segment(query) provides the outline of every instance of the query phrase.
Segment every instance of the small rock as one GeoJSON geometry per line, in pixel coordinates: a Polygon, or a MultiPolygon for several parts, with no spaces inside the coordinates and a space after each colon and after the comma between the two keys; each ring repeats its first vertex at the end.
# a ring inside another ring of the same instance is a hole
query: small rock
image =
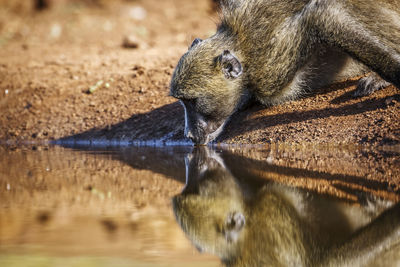
{"type": "Polygon", "coordinates": [[[139,76],[144,74],[145,70],[145,68],[141,66],[137,65],[135,65],[132,69],[134,72],[134,77],[139,76]]]}
{"type": "Polygon", "coordinates": [[[94,85],[89,88],[86,92],[87,94],[91,94],[93,93],[99,88],[103,85],[103,81],[101,80],[99,81],[94,85]]]}
{"type": "Polygon", "coordinates": [[[274,160],[273,156],[269,156],[266,158],[266,162],[269,164],[273,164],[274,160]]]}
{"type": "Polygon", "coordinates": [[[110,232],[114,232],[118,228],[117,224],[113,221],[109,219],[104,219],[106,220],[102,220],[101,222],[107,231],[108,230],[110,232]]]}
{"type": "Polygon", "coordinates": [[[138,21],[142,20],[146,18],[147,14],[146,10],[142,7],[140,6],[136,6],[129,9],[129,17],[135,20],[139,20],[138,21]]]}
{"type": "Polygon", "coordinates": [[[49,212],[40,212],[37,217],[38,222],[42,223],[40,224],[45,224],[49,221],[51,217],[49,212]]]}
{"type": "Polygon", "coordinates": [[[56,39],[60,37],[62,32],[62,28],[60,24],[56,23],[54,23],[51,27],[50,31],[50,35],[51,37],[56,39]]]}
{"type": "Polygon", "coordinates": [[[32,106],[33,105],[29,102],[27,102],[27,104],[23,107],[26,109],[30,109],[32,106]]]}
{"type": "Polygon", "coordinates": [[[137,48],[139,47],[139,43],[138,39],[134,36],[133,35],[129,35],[124,37],[122,46],[125,48],[137,48]]]}
{"type": "Polygon", "coordinates": [[[393,104],[393,102],[394,98],[392,97],[390,97],[385,100],[385,104],[388,106],[393,104]]]}
{"type": "Polygon", "coordinates": [[[35,2],[35,9],[39,11],[41,11],[49,8],[50,5],[49,0],[37,0],[33,1],[35,2]]]}

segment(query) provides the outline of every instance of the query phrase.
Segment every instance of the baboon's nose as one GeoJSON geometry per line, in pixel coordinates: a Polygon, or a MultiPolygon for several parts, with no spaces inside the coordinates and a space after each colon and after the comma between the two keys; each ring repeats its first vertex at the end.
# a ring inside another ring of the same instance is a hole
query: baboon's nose
{"type": "Polygon", "coordinates": [[[190,139],[191,139],[192,142],[196,145],[204,145],[206,144],[208,140],[207,136],[202,136],[194,135],[191,131],[187,131],[189,132],[186,132],[185,136],[190,139]]]}

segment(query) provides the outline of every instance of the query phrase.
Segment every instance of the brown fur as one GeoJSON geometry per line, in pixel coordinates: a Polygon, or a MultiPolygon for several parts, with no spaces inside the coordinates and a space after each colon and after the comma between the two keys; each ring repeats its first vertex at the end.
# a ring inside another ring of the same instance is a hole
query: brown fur
{"type": "Polygon", "coordinates": [[[230,116],[252,98],[266,105],[276,104],[292,99],[305,92],[337,80],[363,73],[370,69],[377,73],[369,83],[361,83],[355,95],[365,95],[392,83],[400,88],[400,5],[398,1],[384,0],[375,1],[347,0],[304,0],[300,1],[282,0],[222,0],[221,5],[221,22],[215,35],[203,41],[194,43],[190,49],[181,58],[172,77],[170,89],[171,95],[181,100],[186,112],[186,135],[196,143],[207,143],[217,136],[230,116]],[[382,81],[380,77],[388,82],[382,81]]]}

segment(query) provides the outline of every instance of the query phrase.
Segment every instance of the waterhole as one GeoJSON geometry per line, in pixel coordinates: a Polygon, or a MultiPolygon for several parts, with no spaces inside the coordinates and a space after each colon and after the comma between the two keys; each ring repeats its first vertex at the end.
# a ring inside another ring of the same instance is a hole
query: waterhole
{"type": "Polygon", "coordinates": [[[400,151],[396,149],[375,149],[355,147],[309,147],[276,145],[270,146],[226,146],[204,147],[179,146],[159,147],[91,147],[31,146],[0,146],[0,266],[225,266],[393,266],[400,264],[400,151]]]}

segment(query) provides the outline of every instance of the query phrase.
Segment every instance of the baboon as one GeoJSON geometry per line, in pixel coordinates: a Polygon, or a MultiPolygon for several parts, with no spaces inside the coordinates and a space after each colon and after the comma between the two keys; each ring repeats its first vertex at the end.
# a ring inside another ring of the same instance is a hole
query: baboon
{"type": "Polygon", "coordinates": [[[220,134],[231,115],[251,101],[255,100],[267,106],[293,99],[302,94],[324,85],[371,71],[372,75],[360,79],[354,95],[359,96],[367,95],[390,84],[400,88],[400,1],[387,0],[234,0],[220,0],[221,21],[214,35],[204,40],[196,38],[186,53],[181,57],[173,74],[170,85],[170,94],[180,100],[185,110],[185,135],[197,144],[205,144],[213,140],[220,134]]]}
{"type": "MultiPolygon", "coordinates": [[[[226,266],[364,266],[383,259],[388,251],[397,249],[400,241],[400,205],[387,201],[372,198],[368,207],[354,205],[338,200],[333,200],[317,194],[271,182],[251,182],[245,177],[241,179],[234,177],[219,155],[205,148],[199,148],[187,160],[187,182],[181,194],[173,198],[173,208],[177,221],[188,237],[200,251],[216,254],[226,266]]],[[[400,261],[399,257],[390,260],[400,261]]]]}

